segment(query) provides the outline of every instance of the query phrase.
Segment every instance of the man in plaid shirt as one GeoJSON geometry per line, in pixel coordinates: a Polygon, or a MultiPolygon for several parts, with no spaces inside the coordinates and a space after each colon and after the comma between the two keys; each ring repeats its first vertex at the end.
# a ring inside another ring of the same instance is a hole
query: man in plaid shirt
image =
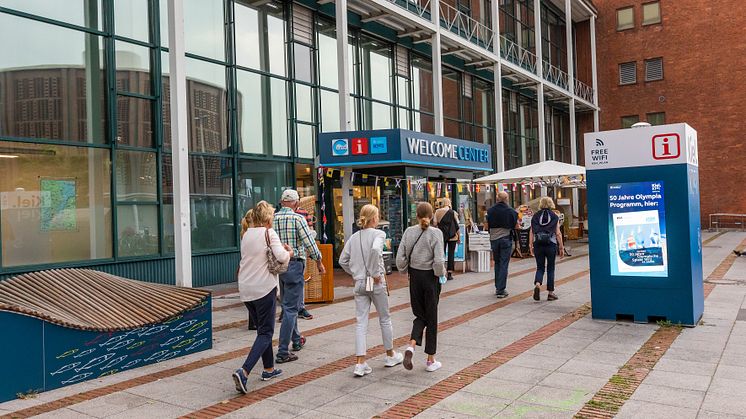
{"type": "Polygon", "coordinates": [[[290,260],[287,271],[279,276],[282,299],[282,321],[280,329],[279,344],[276,360],[277,364],[298,360],[298,356],[288,350],[292,339],[292,349],[296,351],[301,350],[306,341],[299,333],[297,324],[298,310],[302,302],[304,287],[304,277],[306,253],[308,250],[308,257],[317,261],[319,270],[322,275],[326,272],[321,260],[321,254],[305,219],[302,215],[296,213],[299,203],[299,196],[296,190],[288,189],[283,192],[281,199],[282,208],[275,214],[273,227],[279,236],[282,243],[290,245],[294,252],[294,257],[290,260]]]}

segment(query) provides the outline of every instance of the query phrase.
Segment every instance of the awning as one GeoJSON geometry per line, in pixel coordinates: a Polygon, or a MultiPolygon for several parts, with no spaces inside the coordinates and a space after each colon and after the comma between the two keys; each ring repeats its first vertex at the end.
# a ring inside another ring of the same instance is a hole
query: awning
{"type": "Polygon", "coordinates": [[[585,178],[585,167],[551,160],[547,160],[542,162],[513,169],[475,179],[476,183],[503,183],[507,184],[514,183],[541,183],[554,184],[558,186],[573,187],[583,187],[585,178]]]}

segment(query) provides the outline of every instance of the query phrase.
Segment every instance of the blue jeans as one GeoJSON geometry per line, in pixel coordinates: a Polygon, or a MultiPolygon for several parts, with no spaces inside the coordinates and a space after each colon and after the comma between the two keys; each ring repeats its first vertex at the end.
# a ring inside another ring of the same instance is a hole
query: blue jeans
{"type": "Polygon", "coordinates": [[[301,260],[290,260],[288,270],[284,273],[279,275],[279,281],[282,292],[282,300],[281,304],[283,313],[279,336],[278,357],[284,357],[288,355],[289,351],[289,346],[291,342],[299,342],[301,337],[297,325],[298,311],[303,297],[305,261],[301,260]]]}
{"type": "Polygon", "coordinates": [[[513,246],[513,242],[509,235],[505,237],[491,241],[491,246],[494,260],[495,278],[495,285],[496,293],[500,293],[505,292],[507,284],[508,268],[513,246]]]}
{"type": "Polygon", "coordinates": [[[275,313],[276,297],[277,289],[273,288],[269,293],[260,299],[243,303],[247,308],[251,319],[254,319],[257,327],[257,336],[243,365],[244,370],[248,373],[252,370],[261,357],[265,369],[273,368],[274,364],[272,345],[275,323],[274,319],[275,313]]]}
{"type": "Polygon", "coordinates": [[[555,264],[558,248],[557,244],[552,243],[548,245],[542,245],[534,244],[534,253],[536,261],[537,269],[534,282],[537,283],[542,284],[545,271],[547,275],[547,291],[554,291],[555,269],[555,264]]]}

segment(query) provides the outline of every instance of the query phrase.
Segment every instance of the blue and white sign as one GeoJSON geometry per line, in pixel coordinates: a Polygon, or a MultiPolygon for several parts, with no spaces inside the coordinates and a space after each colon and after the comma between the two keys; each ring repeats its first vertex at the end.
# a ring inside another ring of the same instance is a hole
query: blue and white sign
{"type": "Polygon", "coordinates": [[[327,167],[340,167],[397,165],[401,164],[406,165],[479,171],[493,171],[491,146],[485,144],[399,129],[381,130],[323,133],[318,135],[319,165],[327,167]]]}

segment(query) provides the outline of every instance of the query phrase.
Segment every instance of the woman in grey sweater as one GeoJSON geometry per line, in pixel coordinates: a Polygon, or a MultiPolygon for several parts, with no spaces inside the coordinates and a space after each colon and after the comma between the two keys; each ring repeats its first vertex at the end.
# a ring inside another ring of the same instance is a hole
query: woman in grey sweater
{"type": "Polygon", "coordinates": [[[413,368],[412,361],[416,345],[422,346],[422,336],[425,331],[425,351],[427,355],[426,370],[432,372],[441,368],[442,364],[435,360],[437,345],[438,305],[441,288],[439,278],[445,275],[443,234],[439,229],[430,226],[433,215],[432,206],[426,202],[422,202],[417,205],[416,213],[419,224],[410,227],[405,231],[398,249],[396,260],[397,267],[401,273],[408,270],[410,283],[409,289],[412,310],[415,317],[412,328],[410,344],[404,355],[404,367],[409,370],[413,368]]]}
{"type": "Polygon", "coordinates": [[[385,269],[382,256],[383,247],[386,236],[384,232],[375,228],[379,222],[379,212],[377,207],[369,204],[361,208],[358,223],[360,230],[353,234],[346,242],[339,259],[339,264],[355,280],[354,293],[357,323],[356,330],[356,353],[357,361],[353,372],[355,376],[361,377],[372,372],[365,359],[367,347],[366,339],[371,302],[374,304],[378,313],[383,342],[386,352],[385,367],[394,367],[403,361],[403,355],[394,351],[393,346],[393,331],[389,308],[387,285],[384,278],[385,269]],[[372,290],[366,290],[367,277],[372,278],[373,282],[372,290]]]}

